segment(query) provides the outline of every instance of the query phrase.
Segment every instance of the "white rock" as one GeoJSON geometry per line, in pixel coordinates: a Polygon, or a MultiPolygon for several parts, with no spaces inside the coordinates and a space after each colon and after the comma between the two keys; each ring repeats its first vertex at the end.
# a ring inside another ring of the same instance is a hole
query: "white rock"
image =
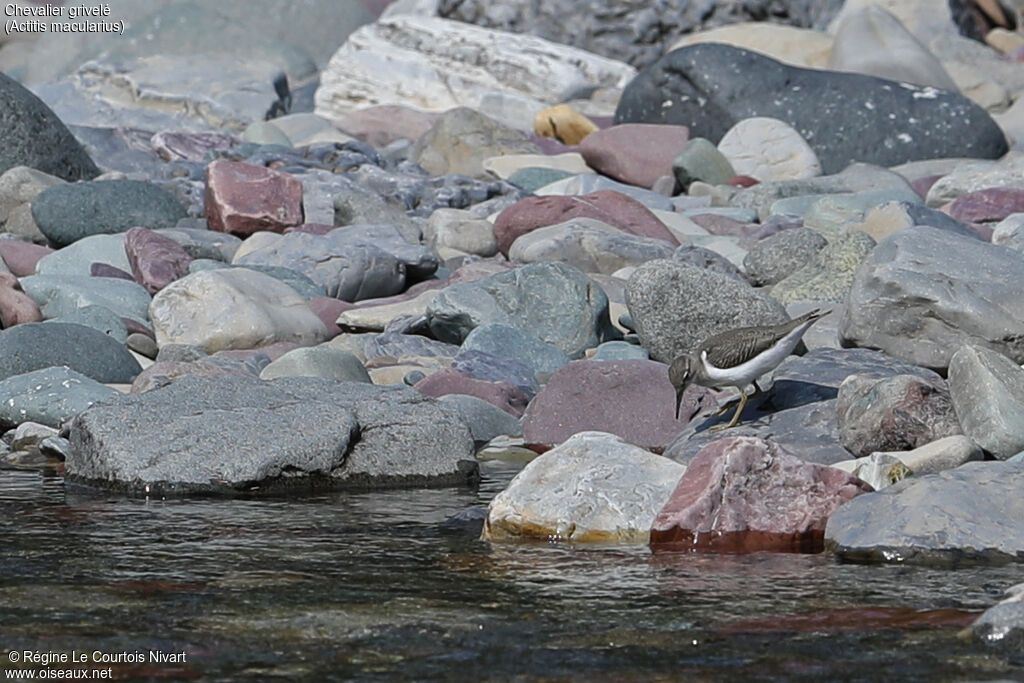
{"type": "Polygon", "coordinates": [[[484,169],[502,179],[506,179],[519,170],[525,168],[538,167],[564,171],[579,174],[591,174],[596,172],[589,167],[579,152],[569,152],[555,155],[531,154],[511,154],[487,158],[482,162],[484,169]]]}
{"type": "Polygon", "coordinates": [[[959,35],[959,31],[954,23],[948,0],[846,0],[841,10],[829,25],[828,32],[834,35],[845,18],[852,13],[874,6],[884,9],[895,16],[904,27],[919,40],[927,46],[933,38],[959,35]]]}
{"type": "Polygon", "coordinates": [[[993,114],[993,118],[1003,131],[1010,145],[1018,149],[1024,147],[1024,97],[1019,97],[1010,108],[1003,112],[993,114]]]}
{"type": "Polygon", "coordinates": [[[762,181],[775,181],[807,179],[821,174],[821,165],[815,153],[803,137],[793,128],[783,121],[767,117],[752,117],[738,122],[723,136],[718,145],[718,149],[729,161],[738,175],[747,175],[762,181]]]}
{"type": "Polygon", "coordinates": [[[567,541],[577,543],[648,543],[651,525],[686,470],[685,466],[622,441],[619,437],[601,432],[581,432],[529,463],[491,503],[484,529],[484,538],[491,540],[512,540],[526,538],[567,541]]]}
{"type": "Polygon", "coordinates": [[[408,300],[393,303],[376,305],[369,305],[348,310],[341,313],[336,322],[340,327],[351,330],[382,332],[387,324],[397,317],[410,315],[415,316],[425,315],[428,306],[440,290],[427,290],[408,300]]]}
{"type": "Polygon", "coordinates": [[[1024,213],[1015,213],[1008,216],[997,224],[994,229],[991,240],[993,244],[1015,249],[1019,251],[1024,251],[1024,213]]]}
{"type": "Polygon", "coordinates": [[[27,238],[36,243],[47,244],[47,239],[39,230],[31,214],[31,203],[38,194],[52,186],[66,182],[59,178],[25,166],[15,166],[0,174],[0,227],[6,232],[27,238]]]}
{"type": "Polygon", "coordinates": [[[430,111],[441,111],[460,106],[479,109],[486,95],[503,92],[545,105],[558,103],[585,89],[596,87],[623,87],[637,74],[635,69],[627,64],[532,36],[492,30],[439,18],[402,14],[383,18],[352,33],[323,71],[315,99],[315,112],[335,122],[354,109],[377,104],[400,104],[430,111]]]}
{"type": "Polygon", "coordinates": [[[427,246],[436,251],[442,248],[453,249],[465,254],[472,254],[485,257],[494,256],[498,251],[498,245],[495,237],[493,224],[485,219],[478,218],[469,212],[461,209],[439,208],[432,213],[423,232],[423,240],[427,246]]]}
{"type": "Polygon", "coordinates": [[[830,466],[851,473],[872,486],[875,490],[879,490],[899,481],[909,474],[909,470],[901,460],[893,454],[881,452],[876,452],[867,456],[835,463],[830,466]]]}
{"type": "Polygon", "coordinates": [[[326,327],[295,290],[273,277],[243,267],[194,272],[165,287],[151,301],[149,313],[158,344],[181,343],[198,345],[209,353],[224,349],[251,349],[282,341],[291,341],[306,346],[322,342],[329,336],[326,327]]]}
{"type": "Polygon", "coordinates": [[[936,181],[927,192],[926,205],[932,208],[938,208],[954,200],[961,195],[983,189],[1007,187],[1016,188],[1021,185],[1021,179],[1024,175],[1024,151],[1011,150],[1001,159],[997,161],[984,160],[971,162],[960,165],[952,172],[936,181]]]}
{"type": "Polygon", "coordinates": [[[980,447],[968,437],[963,435],[951,435],[937,440],[925,445],[909,451],[889,453],[899,458],[914,474],[925,474],[938,472],[957,467],[969,461],[982,460],[984,455],[980,447]]]}

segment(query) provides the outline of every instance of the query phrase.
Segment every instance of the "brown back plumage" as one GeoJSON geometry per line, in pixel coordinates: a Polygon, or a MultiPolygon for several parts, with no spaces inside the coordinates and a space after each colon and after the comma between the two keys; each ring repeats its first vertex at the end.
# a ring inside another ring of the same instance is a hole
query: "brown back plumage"
{"type": "Polygon", "coordinates": [[[701,353],[707,351],[707,361],[716,367],[723,368],[734,367],[743,363],[769,348],[780,339],[799,326],[817,319],[827,314],[818,308],[795,319],[770,327],[743,327],[730,330],[711,336],[696,349],[694,355],[699,358],[701,353]],[[723,343],[723,338],[729,343],[723,343]]]}

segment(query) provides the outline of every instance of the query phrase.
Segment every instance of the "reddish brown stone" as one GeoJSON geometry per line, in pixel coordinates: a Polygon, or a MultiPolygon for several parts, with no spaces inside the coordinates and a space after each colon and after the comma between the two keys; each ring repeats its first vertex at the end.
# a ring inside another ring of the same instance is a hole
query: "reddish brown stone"
{"type": "Polygon", "coordinates": [[[341,329],[337,324],[337,320],[341,313],[354,308],[353,304],[332,297],[318,296],[310,299],[307,304],[310,308],[324,323],[328,330],[328,339],[332,339],[336,336],[341,333],[341,329]]]}
{"type": "Polygon", "coordinates": [[[135,279],[132,274],[114,266],[103,262],[94,262],[90,264],[90,276],[95,277],[103,277],[121,279],[135,282],[135,279]]]}
{"type": "Polygon", "coordinates": [[[858,478],[840,470],[806,462],[788,453],[776,444],[756,437],[726,437],[707,445],[695,455],[672,495],[652,525],[651,544],[653,549],[700,551],[746,552],[768,551],[785,552],[819,552],[823,550],[824,529],[829,516],[844,502],[873,489],[858,478]]]}
{"type": "Polygon", "coordinates": [[[910,184],[914,191],[923,199],[927,197],[928,192],[934,183],[944,176],[940,175],[927,175],[911,180],[910,184]]]}
{"type": "Polygon", "coordinates": [[[659,177],[672,174],[672,162],[681,153],[689,138],[688,128],[684,126],[660,124],[627,123],[592,132],[579,143],[579,151],[590,166],[605,175],[621,181],[649,189],[659,177]]]}
{"type": "Polygon", "coordinates": [[[55,251],[48,247],[14,239],[0,240],[0,255],[9,270],[17,277],[23,277],[35,274],[36,263],[43,257],[55,251]]]}
{"type": "Polygon", "coordinates": [[[206,213],[210,229],[234,234],[244,237],[258,231],[268,231],[281,233],[288,227],[303,223],[302,194],[302,183],[290,174],[234,161],[218,160],[208,165],[205,198],[206,213]]]}
{"type": "Polygon", "coordinates": [[[339,129],[374,147],[383,147],[399,139],[416,140],[434,125],[440,114],[436,112],[425,112],[401,105],[380,105],[363,108],[347,114],[339,123],[339,129]]]}
{"type": "Polygon", "coordinates": [[[7,273],[0,273],[0,327],[5,329],[21,323],[39,322],[44,319],[36,302],[23,291],[16,277],[7,273]]]}
{"type": "Polygon", "coordinates": [[[652,360],[632,359],[615,361],[580,360],[571,362],[554,373],[530,404],[523,417],[523,434],[528,445],[549,448],[561,443],[574,434],[583,431],[600,431],[615,434],[628,442],[654,452],[661,452],[676,434],[683,429],[696,409],[693,395],[684,403],[683,420],[675,420],[675,392],[668,378],[667,366],[652,360]]]}
{"type": "Polygon", "coordinates": [[[140,227],[132,227],[125,235],[124,246],[135,281],[144,287],[150,294],[154,294],[171,283],[187,274],[192,259],[180,244],[174,240],[151,230],[140,227]]]}
{"type": "Polygon", "coordinates": [[[455,394],[465,394],[477,397],[492,404],[517,418],[521,416],[527,405],[528,401],[521,389],[509,383],[480,380],[454,368],[448,368],[438,371],[415,384],[414,388],[424,395],[436,398],[444,395],[455,394]]]}
{"type": "Polygon", "coordinates": [[[759,184],[759,180],[750,176],[744,175],[736,175],[729,179],[726,184],[731,186],[744,187],[744,188],[753,186],[759,184]]]}
{"type": "Polygon", "coordinates": [[[978,223],[999,221],[1014,213],[1024,212],[1024,189],[1006,188],[990,188],[964,194],[942,209],[945,213],[962,222],[978,223]]]}
{"type": "Polygon", "coordinates": [[[539,228],[557,224],[578,217],[595,218],[632,234],[664,240],[678,246],[678,240],[658,218],[640,202],[614,190],[602,190],[587,195],[575,196],[533,196],[524,198],[504,210],[495,221],[494,231],[500,251],[507,257],[509,248],[518,237],[539,228]]]}

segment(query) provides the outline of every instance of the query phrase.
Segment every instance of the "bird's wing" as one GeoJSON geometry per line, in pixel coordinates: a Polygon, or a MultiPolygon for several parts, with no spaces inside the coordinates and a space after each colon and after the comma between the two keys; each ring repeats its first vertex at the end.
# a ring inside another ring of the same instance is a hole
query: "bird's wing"
{"type": "Polygon", "coordinates": [[[701,349],[707,352],[707,361],[717,368],[728,368],[737,366],[749,360],[758,354],[768,349],[786,333],[780,335],[774,329],[750,328],[738,328],[722,334],[715,335],[702,344],[701,349]],[[727,335],[728,338],[724,340],[720,338],[727,335]]]}

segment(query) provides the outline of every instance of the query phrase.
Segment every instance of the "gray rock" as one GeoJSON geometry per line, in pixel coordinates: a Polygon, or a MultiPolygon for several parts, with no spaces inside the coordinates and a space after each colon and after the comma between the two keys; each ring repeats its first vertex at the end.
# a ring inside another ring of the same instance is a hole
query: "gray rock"
{"type": "Polygon", "coordinates": [[[235,377],[214,378],[186,378],[162,388],[140,394],[124,395],[80,413],[70,426],[71,451],[66,462],[68,482],[118,490],[133,495],[167,496],[195,494],[272,493],[291,490],[457,485],[477,478],[472,436],[459,416],[404,386],[384,387],[314,378],[286,378],[268,381],[235,377]]]}
{"type": "MultiPolygon", "coordinates": [[[[348,182],[334,191],[332,200],[333,210],[333,226],[345,226],[365,224],[386,224],[394,226],[399,232],[403,239],[414,244],[420,241],[421,231],[418,225],[400,207],[390,204],[378,195],[352,182],[348,182]]],[[[306,198],[304,192],[304,203],[306,198]]]]}
{"type": "Polygon", "coordinates": [[[454,344],[450,344],[414,334],[405,334],[394,332],[385,332],[373,336],[364,343],[363,352],[368,360],[383,357],[390,357],[398,359],[413,356],[444,357],[453,358],[459,353],[460,348],[454,344]]]}
{"type": "Polygon", "coordinates": [[[129,318],[146,325],[148,320],[148,309],[152,298],[143,287],[132,281],[110,278],[77,276],[36,275],[21,278],[20,282],[23,289],[40,307],[45,317],[56,318],[71,315],[78,309],[90,306],[102,306],[122,317],[129,318]]]}
{"type": "Polygon", "coordinates": [[[985,644],[1018,652],[1024,649],[1024,584],[1018,584],[1006,590],[1004,599],[981,614],[970,627],[971,635],[985,644]]]}
{"type": "Polygon", "coordinates": [[[538,189],[536,195],[583,195],[605,190],[613,190],[629,196],[653,210],[675,211],[674,204],[670,198],[639,186],[617,181],[607,176],[594,173],[576,174],[538,189]]]}
{"type": "Polygon", "coordinates": [[[861,496],[843,506],[829,519],[825,533],[826,547],[843,559],[878,562],[959,564],[965,561],[1015,561],[1024,553],[1024,526],[1013,522],[1024,516],[1024,498],[1020,495],[1024,482],[1024,464],[997,462],[969,462],[953,470],[905,479],[881,491],[861,496]]]}
{"type": "Polygon", "coordinates": [[[130,180],[104,180],[58,185],[47,189],[40,193],[32,203],[32,215],[41,232],[54,244],[63,247],[89,235],[123,232],[134,226],[153,228],[173,227],[181,218],[186,217],[186,211],[170,193],[149,182],[130,180]]]}
{"type": "Polygon", "coordinates": [[[688,141],[682,152],[677,156],[672,165],[672,170],[678,186],[686,190],[693,181],[700,181],[715,185],[725,184],[731,178],[736,175],[729,161],[717,148],[714,144],[703,138],[698,137],[688,141]]]}
{"type": "Polygon", "coordinates": [[[964,343],[991,347],[1018,363],[1024,362],[1024,303],[1016,283],[1024,281],[1024,262],[1015,251],[930,227],[916,226],[899,232],[884,240],[870,254],[857,271],[840,327],[841,340],[846,345],[876,348],[910,363],[931,368],[944,369],[953,353],[964,343]]]}
{"type": "Polygon", "coordinates": [[[712,335],[732,328],[752,325],[775,324],[789,320],[782,306],[753,288],[724,275],[667,260],[655,260],[640,266],[629,279],[626,290],[626,301],[642,345],[654,359],[668,364],[679,354],[690,350],[712,335]]]}
{"type": "Polygon", "coordinates": [[[897,83],[870,76],[792,67],[752,51],[710,42],[674,50],[640,73],[624,90],[616,111],[615,122],[675,124],[689,126],[691,134],[717,143],[728,129],[743,119],[760,115],[780,119],[792,126],[804,137],[821,161],[824,173],[836,173],[856,160],[891,167],[911,160],[961,156],[996,159],[1009,150],[1004,134],[983,108],[958,93],[897,83]]]}
{"type": "Polygon", "coordinates": [[[469,427],[476,446],[480,447],[498,436],[520,437],[523,433],[519,420],[492,404],[477,397],[463,394],[449,394],[438,398],[439,402],[454,409],[469,427]]]}
{"type": "Polygon", "coordinates": [[[836,405],[838,425],[843,446],[857,457],[863,457],[877,451],[897,451],[917,448],[942,438],[962,433],[946,384],[941,380],[926,380],[916,375],[900,375],[879,379],[850,375],[840,386],[836,405]]]}
{"type": "Polygon", "coordinates": [[[128,342],[128,333],[125,324],[120,315],[105,306],[87,305],[75,309],[61,316],[47,319],[45,323],[72,323],[86,326],[99,331],[109,336],[122,345],[128,342]]]}
{"type": "Polygon", "coordinates": [[[505,154],[536,153],[542,152],[525,133],[506,126],[487,116],[467,107],[457,107],[442,114],[429,130],[420,137],[411,149],[409,158],[434,175],[453,173],[479,178],[489,178],[489,173],[483,167],[483,161],[488,158],[505,154]]]}
{"type": "Polygon", "coordinates": [[[528,400],[532,399],[540,389],[534,370],[524,362],[514,358],[499,357],[483,351],[462,349],[452,360],[451,367],[474,378],[491,382],[503,382],[518,388],[528,400]]]}
{"type": "Polygon", "coordinates": [[[673,252],[671,259],[679,263],[691,265],[701,269],[708,270],[734,279],[744,284],[748,284],[748,279],[739,268],[723,256],[712,250],[704,247],[682,245],[673,252]]]}
{"type": "Polygon", "coordinates": [[[992,237],[992,243],[1019,251],[1024,253],[1024,213],[1015,213],[1007,217],[1001,221],[994,227],[992,237]]]}
{"type": "Polygon", "coordinates": [[[460,344],[474,328],[487,323],[499,323],[532,331],[543,341],[553,344],[572,358],[580,357],[585,350],[614,335],[608,315],[608,298],[601,289],[576,268],[563,263],[537,263],[467,283],[458,283],[441,290],[428,307],[427,316],[430,330],[439,340],[460,344]]]}
{"type": "Polygon", "coordinates": [[[785,305],[800,301],[821,301],[839,303],[846,299],[858,268],[875,246],[875,241],[866,233],[855,231],[833,237],[826,246],[815,253],[809,263],[780,281],[772,289],[770,296],[785,305]]]}
{"type": "Polygon", "coordinates": [[[782,231],[757,242],[750,249],[744,259],[744,269],[753,284],[759,286],[774,284],[792,274],[810,262],[817,253],[829,243],[818,231],[802,227],[782,231]]]}
{"type": "Polygon", "coordinates": [[[484,219],[478,218],[469,212],[464,210],[441,208],[431,214],[423,235],[424,242],[436,252],[440,249],[452,249],[465,253],[488,257],[498,254],[498,247],[492,223],[484,219]]]}
{"type": "Polygon", "coordinates": [[[93,263],[100,263],[112,266],[131,274],[131,266],[125,251],[124,233],[115,234],[90,235],[45,256],[37,262],[35,273],[41,275],[91,277],[93,263]]]}
{"type": "Polygon", "coordinates": [[[55,366],[10,376],[0,382],[0,394],[5,398],[0,404],[0,429],[7,430],[29,421],[59,428],[62,423],[99,401],[119,394],[116,390],[65,366],[55,366]]]}
{"type": "Polygon", "coordinates": [[[56,366],[66,366],[101,383],[130,383],[141,370],[139,364],[126,348],[110,337],[94,329],[80,325],[64,323],[25,323],[0,331],[0,379],[56,366]]]}
{"type": "Polygon", "coordinates": [[[40,244],[45,243],[46,239],[39,230],[31,215],[31,203],[40,192],[64,181],[59,178],[26,166],[16,166],[0,174],[0,226],[7,232],[40,244]]]}
{"type": "Polygon", "coordinates": [[[528,366],[543,379],[558,370],[569,362],[569,357],[558,347],[543,340],[529,330],[498,323],[480,325],[473,329],[466,337],[461,346],[462,351],[472,350],[484,352],[499,357],[519,360],[528,366]]]}
{"type": "Polygon", "coordinates": [[[260,372],[260,378],[265,380],[276,379],[282,377],[319,377],[342,381],[350,381],[372,383],[369,374],[357,357],[350,353],[324,345],[294,349],[274,360],[260,372]]]}
{"type": "Polygon", "coordinates": [[[676,248],[663,240],[630,234],[596,219],[581,217],[558,224],[533,230],[517,238],[513,243],[508,255],[510,261],[529,263],[548,261],[557,261],[566,263],[589,273],[612,274],[622,268],[639,265],[651,260],[670,258],[676,248]]]}
{"type": "Polygon", "coordinates": [[[100,172],[96,165],[54,112],[36,96],[5,74],[0,73],[0,136],[4,141],[0,154],[0,174],[15,166],[26,166],[69,181],[94,178],[100,172]]]}
{"type": "Polygon", "coordinates": [[[940,211],[929,208],[918,202],[898,201],[890,201],[872,208],[865,212],[862,218],[853,220],[843,228],[847,231],[858,230],[868,233],[878,242],[894,233],[915,225],[924,225],[951,232],[975,239],[980,238],[979,234],[963,223],[940,211]]]}
{"type": "Polygon", "coordinates": [[[649,359],[649,353],[642,347],[636,344],[625,341],[617,340],[603,343],[599,345],[589,359],[597,361],[614,361],[636,359],[645,360],[649,359]]]}
{"type": "Polygon", "coordinates": [[[242,242],[240,238],[229,233],[204,229],[180,227],[180,223],[177,227],[160,229],[157,232],[177,241],[193,259],[211,259],[229,262],[242,242]]]}
{"type": "Polygon", "coordinates": [[[1005,460],[1024,450],[1024,369],[1003,355],[985,347],[963,346],[954,353],[949,363],[949,383],[952,402],[965,434],[998,459],[1005,460]]]}

